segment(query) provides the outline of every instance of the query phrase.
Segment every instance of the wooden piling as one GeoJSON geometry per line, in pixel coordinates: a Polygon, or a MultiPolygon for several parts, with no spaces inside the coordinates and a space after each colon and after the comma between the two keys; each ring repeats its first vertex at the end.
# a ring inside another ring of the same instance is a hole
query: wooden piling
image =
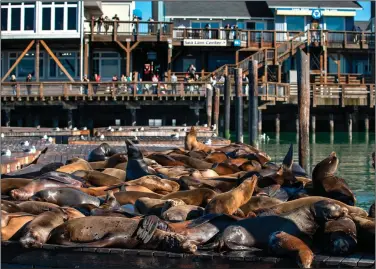
{"type": "Polygon", "coordinates": [[[313,115],[311,117],[311,132],[314,134],[316,131],[316,117],[317,116],[313,115]]]}
{"type": "Polygon", "coordinates": [[[136,109],[132,108],[133,109],[130,109],[131,114],[131,118],[132,126],[136,126],[136,109]]]}
{"type": "Polygon", "coordinates": [[[200,122],[200,110],[199,108],[195,108],[194,111],[196,118],[196,120],[195,125],[198,126],[199,126],[200,122]]]}
{"type": "Polygon", "coordinates": [[[368,133],[369,131],[369,119],[368,115],[365,115],[365,121],[364,119],[365,128],[365,132],[368,133]]]}
{"type": "Polygon", "coordinates": [[[218,136],[219,124],[219,119],[220,101],[220,90],[217,88],[215,88],[214,95],[214,123],[216,127],[216,133],[218,136]]]}
{"type": "Polygon", "coordinates": [[[301,167],[308,171],[309,146],[309,127],[310,105],[310,82],[309,75],[308,56],[300,48],[297,54],[297,66],[298,88],[298,101],[299,123],[299,163],[301,167]]]}
{"type": "Polygon", "coordinates": [[[329,117],[329,121],[330,133],[334,133],[334,118],[333,114],[330,114],[329,117]]]}
{"type": "Polygon", "coordinates": [[[296,115],[296,123],[295,121],[296,127],[296,134],[299,134],[299,115],[296,115]]]}
{"type": "Polygon", "coordinates": [[[73,127],[73,111],[70,109],[67,110],[68,114],[68,128],[72,129],[73,127]]]}
{"type": "Polygon", "coordinates": [[[225,96],[225,118],[224,131],[224,135],[226,139],[230,139],[230,114],[231,96],[231,84],[229,75],[226,75],[224,87],[225,87],[224,98],[225,96]]]}
{"type": "Polygon", "coordinates": [[[11,110],[9,109],[5,109],[5,125],[6,127],[10,127],[11,115],[11,110]]]}
{"type": "Polygon", "coordinates": [[[261,136],[262,132],[262,110],[258,110],[258,132],[261,136]]]}
{"type": "Polygon", "coordinates": [[[236,115],[235,119],[236,127],[236,142],[240,142],[242,143],[244,142],[243,137],[243,99],[242,88],[243,90],[242,81],[242,68],[236,68],[235,71],[235,90],[236,98],[235,107],[236,115]]]}
{"type": "Polygon", "coordinates": [[[38,82],[39,82],[40,76],[40,44],[39,40],[36,40],[36,44],[35,59],[35,75],[34,73],[35,81],[38,82]]]}
{"type": "Polygon", "coordinates": [[[212,124],[212,115],[213,109],[212,105],[213,101],[213,89],[209,89],[209,88],[207,89],[206,104],[207,122],[208,126],[210,127],[212,124]]]}
{"type": "Polygon", "coordinates": [[[347,115],[348,119],[347,121],[348,125],[348,133],[350,137],[352,135],[353,123],[352,114],[351,113],[347,115]]]}
{"type": "Polygon", "coordinates": [[[257,146],[257,136],[258,114],[258,61],[253,60],[249,62],[248,68],[249,72],[248,76],[249,84],[249,88],[248,86],[249,91],[248,96],[249,96],[248,119],[248,128],[249,140],[249,144],[253,146],[257,146]]]}
{"type": "Polygon", "coordinates": [[[276,114],[275,123],[275,129],[276,135],[278,135],[279,137],[280,131],[280,114],[276,114]]]}

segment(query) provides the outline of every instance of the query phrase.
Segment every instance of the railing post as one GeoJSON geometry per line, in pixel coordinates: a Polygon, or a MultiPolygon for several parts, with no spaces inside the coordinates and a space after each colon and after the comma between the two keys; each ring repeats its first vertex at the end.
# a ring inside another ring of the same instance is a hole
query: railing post
{"type": "Polygon", "coordinates": [[[68,90],[67,85],[65,82],[63,85],[63,96],[66,98],[68,95],[68,90]]]}
{"type": "Polygon", "coordinates": [[[361,39],[360,43],[362,50],[364,48],[365,42],[365,35],[363,31],[362,31],[361,35],[361,39]]]}
{"type": "Polygon", "coordinates": [[[184,91],[184,83],[180,83],[180,96],[185,96],[184,91]]]}
{"type": "Polygon", "coordinates": [[[91,97],[92,97],[93,93],[92,83],[88,83],[88,96],[91,97]]]}
{"type": "Polygon", "coordinates": [[[39,95],[42,100],[44,96],[44,90],[43,83],[40,83],[39,88],[39,95]]]}
{"type": "Polygon", "coordinates": [[[276,36],[276,32],[274,29],[273,34],[273,46],[276,50],[277,44],[276,38],[277,34],[276,36]]]}
{"type": "Polygon", "coordinates": [[[348,33],[344,32],[344,44],[343,45],[345,49],[347,46],[347,34],[348,33]]]}
{"type": "Polygon", "coordinates": [[[93,40],[94,28],[95,27],[94,18],[92,18],[91,21],[91,40],[93,40]]]}
{"type": "Polygon", "coordinates": [[[341,89],[341,94],[342,92],[341,97],[341,106],[344,107],[345,107],[345,85],[341,84],[343,85],[340,85],[341,89]]]}
{"type": "Polygon", "coordinates": [[[260,44],[260,48],[263,48],[263,31],[261,31],[261,37],[260,44]]]}
{"type": "Polygon", "coordinates": [[[117,41],[117,30],[118,22],[116,21],[112,22],[114,23],[113,26],[113,40],[116,41],[117,41]]]}
{"type": "Polygon", "coordinates": [[[316,101],[317,103],[316,96],[316,86],[314,83],[312,86],[311,84],[312,94],[312,106],[315,107],[316,107],[316,101]]]}
{"type": "Polygon", "coordinates": [[[20,98],[20,84],[17,83],[16,86],[16,94],[17,98],[20,98]]]}
{"type": "Polygon", "coordinates": [[[251,33],[249,30],[247,33],[247,46],[248,48],[251,47],[251,33]]]}

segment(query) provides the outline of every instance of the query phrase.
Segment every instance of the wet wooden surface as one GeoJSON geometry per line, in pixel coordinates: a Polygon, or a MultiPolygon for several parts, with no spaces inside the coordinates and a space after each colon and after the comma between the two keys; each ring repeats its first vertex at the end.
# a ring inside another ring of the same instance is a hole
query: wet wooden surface
{"type": "Polygon", "coordinates": [[[3,127],[2,126],[1,131],[5,136],[6,137],[34,137],[32,136],[43,137],[44,135],[51,136],[70,136],[89,135],[91,131],[87,130],[67,130],[61,129],[58,131],[54,128],[39,128],[39,129],[35,127],[3,127]]]}

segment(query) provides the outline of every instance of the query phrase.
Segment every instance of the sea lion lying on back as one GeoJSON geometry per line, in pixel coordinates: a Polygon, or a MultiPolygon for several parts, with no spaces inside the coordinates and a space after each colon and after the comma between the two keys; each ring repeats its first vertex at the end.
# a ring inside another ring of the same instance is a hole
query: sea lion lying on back
{"type": "Polygon", "coordinates": [[[312,173],[312,177],[313,189],[316,195],[323,196],[338,200],[346,204],[353,206],[356,200],[354,195],[345,180],[334,175],[337,170],[339,160],[337,157],[335,152],[332,152],[329,156],[322,161],[316,165],[312,173]]]}

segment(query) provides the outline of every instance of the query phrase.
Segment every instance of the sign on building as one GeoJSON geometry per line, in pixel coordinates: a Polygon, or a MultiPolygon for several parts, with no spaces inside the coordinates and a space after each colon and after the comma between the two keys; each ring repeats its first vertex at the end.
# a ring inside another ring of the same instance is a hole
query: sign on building
{"type": "Polygon", "coordinates": [[[316,20],[320,19],[322,15],[321,10],[317,9],[315,9],[312,11],[312,15],[313,19],[317,19],[316,20]]]}
{"type": "Polygon", "coordinates": [[[241,40],[237,39],[235,39],[234,42],[234,46],[236,47],[240,47],[241,45],[241,40]]]}
{"type": "Polygon", "coordinates": [[[227,41],[225,40],[220,40],[202,39],[184,39],[184,46],[227,46],[227,41]]]}

